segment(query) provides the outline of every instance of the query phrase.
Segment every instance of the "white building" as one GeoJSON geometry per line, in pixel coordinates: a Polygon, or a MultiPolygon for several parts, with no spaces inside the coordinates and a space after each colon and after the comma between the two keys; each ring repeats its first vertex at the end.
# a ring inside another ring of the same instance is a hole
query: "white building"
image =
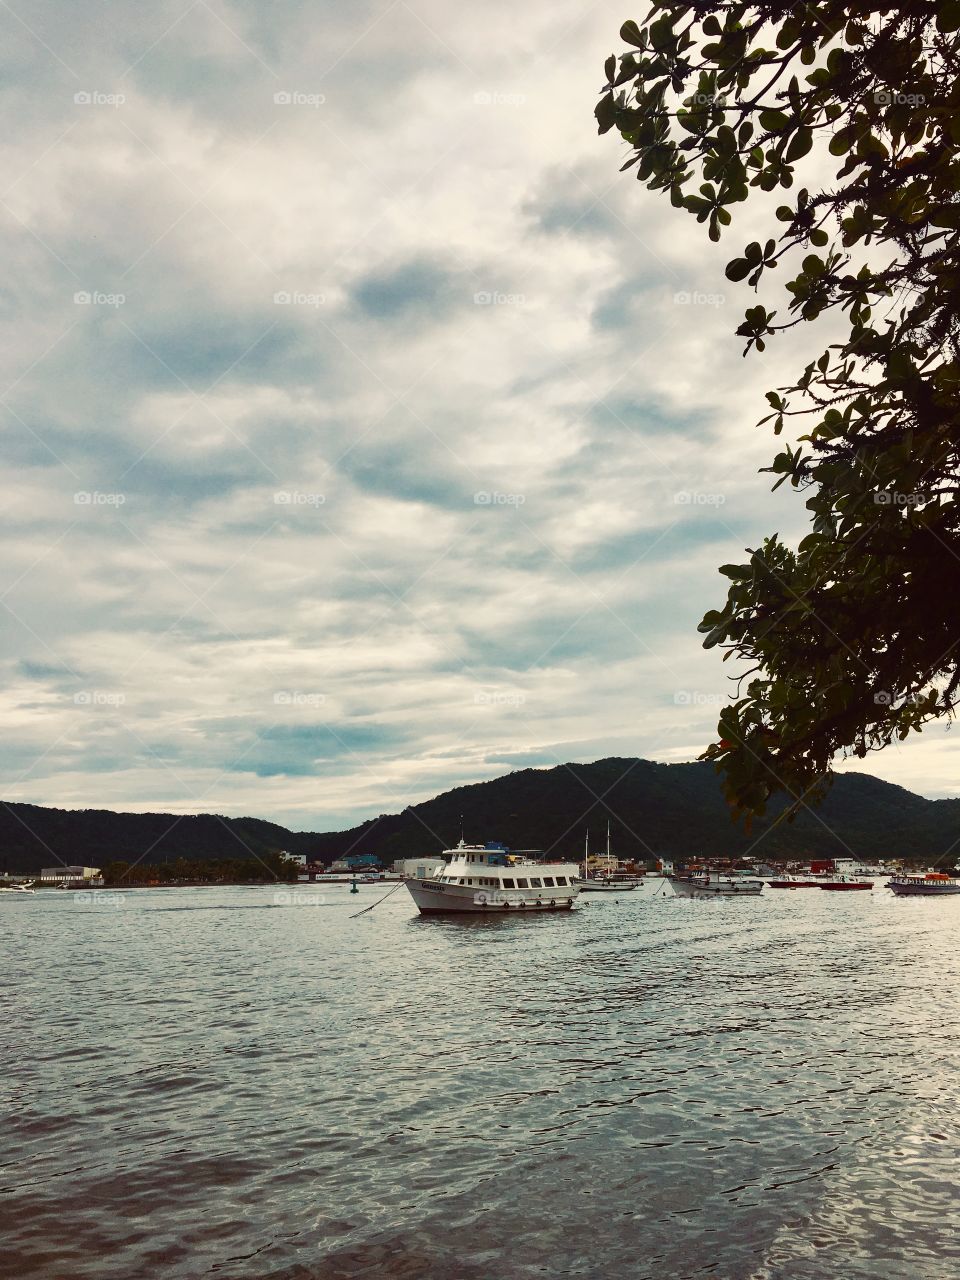
{"type": "Polygon", "coordinates": [[[399,860],[393,864],[393,870],[406,878],[425,879],[432,878],[437,868],[445,865],[445,859],[438,857],[420,857],[416,858],[399,860]]]}
{"type": "Polygon", "coordinates": [[[39,880],[43,883],[59,884],[64,883],[85,882],[98,879],[101,873],[99,868],[80,866],[62,866],[41,869],[39,880]]]}

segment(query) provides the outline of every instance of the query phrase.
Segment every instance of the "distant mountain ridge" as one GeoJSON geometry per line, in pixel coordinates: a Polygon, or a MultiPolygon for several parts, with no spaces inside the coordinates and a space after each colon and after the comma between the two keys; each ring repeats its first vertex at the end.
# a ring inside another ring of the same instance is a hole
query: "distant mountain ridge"
{"type": "Polygon", "coordinates": [[[266,820],[209,815],[133,814],[102,810],[65,810],[12,802],[0,802],[0,870],[28,872],[59,863],[103,866],[115,860],[161,863],[181,857],[207,860],[263,856],[283,849],[328,863],[348,852],[377,854],[385,862],[435,851],[460,839],[461,821],[468,841],[501,840],[515,848],[540,848],[571,859],[582,854],[585,828],[592,828],[591,847],[601,847],[609,818],[614,851],[620,856],[636,858],[747,854],[754,858],[785,856],[927,857],[933,862],[960,847],[960,800],[932,801],[866,774],[839,774],[820,809],[802,810],[794,822],[770,830],[770,820],[757,823],[749,835],[731,822],[713,766],[705,762],[665,764],[639,759],[614,757],[589,763],[517,771],[488,781],[459,787],[396,814],[385,814],[344,832],[294,832],[266,820]]]}

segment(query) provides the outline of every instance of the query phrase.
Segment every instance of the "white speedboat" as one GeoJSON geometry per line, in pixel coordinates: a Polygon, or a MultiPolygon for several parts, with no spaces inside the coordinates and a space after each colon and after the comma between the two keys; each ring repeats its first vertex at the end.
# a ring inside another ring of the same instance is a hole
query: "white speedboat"
{"type": "Polygon", "coordinates": [[[668,878],[676,895],[691,898],[703,898],[757,896],[762,892],[764,881],[737,875],[722,874],[712,871],[704,871],[687,874],[670,874],[668,878]]]}
{"type": "Polygon", "coordinates": [[[35,890],[33,888],[23,884],[12,884],[0,886],[0,893],[5,894],[15,894],[19,895],[28,894],[34,894],[35,890]]]}
{"type": "Polygon", "coordinates": [[[571,910],[579,891],[576,881],[578,867],[574,864],[537,862],[525,852],[512,853],[500,845],[466,845],[462,839],[456,848],[443,851],[443,856],[451,859],[426,878],[408,878],[405,883],[419,910],[425,914],[452,913],[525,913],[533,911],[571,910]]]}

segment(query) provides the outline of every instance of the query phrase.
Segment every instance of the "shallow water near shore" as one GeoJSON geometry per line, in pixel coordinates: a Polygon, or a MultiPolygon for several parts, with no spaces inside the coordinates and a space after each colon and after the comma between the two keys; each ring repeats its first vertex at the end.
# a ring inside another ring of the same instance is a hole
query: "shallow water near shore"
{"type": "Polygon", "coordinates": [[[656,880],[618,899],[586,900],[572,914],[470,919],[419,918],[404,888],[358,920],[349,916],[382,895],[384,887],[308,889],[233,888],[138,890],[83,904],[64,891],[0,901],[0,946],[5,1010],[0,1034],[2,1275],[26,1279],[333,1280],[343,1277],[497,1280],[560,1276],[631,1280],[713,1276],[726,1280],[942,1279],[960,1269],[957,1227],[959,900],[765,890],[760,899],[721,903],[680,900],[656,880]]]}

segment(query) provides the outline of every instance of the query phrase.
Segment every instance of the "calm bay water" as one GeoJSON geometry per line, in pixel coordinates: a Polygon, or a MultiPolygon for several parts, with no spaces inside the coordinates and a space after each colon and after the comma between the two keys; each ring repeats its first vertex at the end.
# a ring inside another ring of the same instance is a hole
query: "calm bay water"
{"type": "Polygon", "coordinates": [[[655,882],[617,901],[595,898],[570,915],[452,921],[418,917],[404,888],[359,920],[348,917],[384,890],[325,887],[276,904],[274,889],[142,890],[123,894],[120,905],[77,903],[68,892],[0,900],[0,972],[3,976],[0,1081],[5,1116],[0,1139],[0,1275],[29,1279],[337,1280],[346,1277],[476,1280],[571,1276],[595,1280],[912,1278],[938,1280],[957,1274],[958,1003],[960,899],[896,900],[889,894],[764,893],[760,900],[727,903],[678,900],[655,882]]]}

